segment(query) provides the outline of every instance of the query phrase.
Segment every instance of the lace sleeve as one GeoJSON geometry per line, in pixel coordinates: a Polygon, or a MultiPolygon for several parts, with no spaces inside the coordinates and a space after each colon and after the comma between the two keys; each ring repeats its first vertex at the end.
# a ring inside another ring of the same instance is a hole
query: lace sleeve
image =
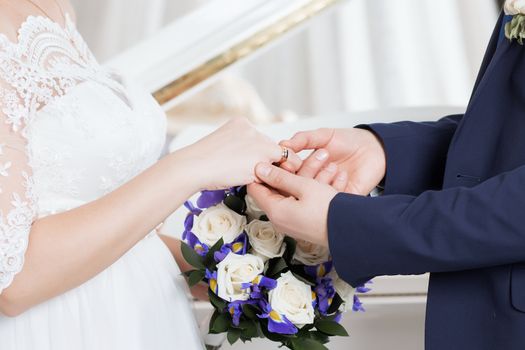
{"type": "MultiPolygon", "coordinates": [[[[32,175],[29,158],[25,129],[29,114],[24,107],[24,103],[20,102],[23,97],[19,88],[10,88],[11,84],[6,83],[2,78],[4,72],[0,67],[0,293],[11,284],[15,275],[22,269],[32,223],[36,216],[35,200],[32,194],[32,175]]],[[[0,59],[0,64],[6,63],[0,59]]]]}

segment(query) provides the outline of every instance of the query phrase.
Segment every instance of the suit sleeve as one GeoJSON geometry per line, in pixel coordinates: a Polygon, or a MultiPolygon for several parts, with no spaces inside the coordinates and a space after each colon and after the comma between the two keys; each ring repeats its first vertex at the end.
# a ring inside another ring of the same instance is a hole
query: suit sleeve
{"type": "Polygon", "coordinates": [[[356,285],[374,276],[384,275],[411,274],[468,270],[514,263],[525,261],[525,226],[523,221],[525,204],[525,165],[512,171],[494,177],[472,188],[459,187],[438,191],[427,191],[417,196],[405,195],[394,195],[372,198],[340,193],[331,201],[328,218],[329,243],[338,273],[351,284],[356,285]]]}
{"type": "Polygon", "coordinates": [[[382,124],[361,125],[356,127],[373,131],[381,140],[385,150],[387,162],[386,176],[384,184],[385,194],[407,194],[416,195],[428,190],[442,188],[446,158],[451,140],[463,115],[452,115],[435,122],[402,122],[382,124]]]}

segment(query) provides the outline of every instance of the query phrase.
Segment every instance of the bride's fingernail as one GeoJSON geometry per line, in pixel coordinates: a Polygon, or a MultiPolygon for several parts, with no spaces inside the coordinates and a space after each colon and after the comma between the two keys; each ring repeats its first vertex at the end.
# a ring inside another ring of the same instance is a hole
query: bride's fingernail
{"type": "Polygon", "coordinates": [[[318,150],[315,156],[317,160],[322,161],[326,160],[327,157],[328,159],[328,152],[325,150],[318,150]]]}
{"type": "Polygon", "coordinates": [[[257,174],[263,177],[268,177],[271,171],[272,170],[270,165],[266,164],[262,164],[258,165],[256,170],[257,174]]]}

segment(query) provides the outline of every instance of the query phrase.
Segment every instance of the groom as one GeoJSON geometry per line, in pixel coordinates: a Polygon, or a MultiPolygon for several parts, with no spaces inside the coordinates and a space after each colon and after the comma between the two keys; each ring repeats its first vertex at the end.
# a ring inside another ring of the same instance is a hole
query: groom
{"type": "Polygon", "coordinates": [[[344,193],[337,193],[332,187],[311,179],[320,166],[320,160],[309,157],[296,175],[268,164],[259,164],[256,170],[259,178],[268,185],[254,184],[248,190],[279,229],[293,236],[329,246],[339,275],[354,286],[380,275],[431,273],[428,297],[426,328],[426,350],[524,350],[525,344],[525,47],[504,37],[503,27],[512,17],[501,15],[491,40],[465,114],[449,116],[436,122],[419,123],[409,122],[363,126],[347,130],[320,130],[298,134],[282,144],[297,152],[306,149],[322,149],[329,152],[329,161],[337,163],[349,175],[349,185],[344,193]],[[384,195],[376,198],[362,196],[384,179],[384,195]]]}

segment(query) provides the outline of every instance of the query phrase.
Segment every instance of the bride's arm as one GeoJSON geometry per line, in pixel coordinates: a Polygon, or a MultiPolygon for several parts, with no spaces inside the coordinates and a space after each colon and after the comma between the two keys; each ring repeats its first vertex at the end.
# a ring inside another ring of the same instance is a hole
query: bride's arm
{"type": "Polygon", "coordinates": [[[15,316],[41,302],[63,293],[85,282],[111,265],[168,216],[194,193],[204,188],[224,188],[235,185],[251,183],[255,178],[253,171],[255,164],[261,161],[278,161],[281,156],[281,147],[260,134],[245,120],[234,120],[199,142],[175,153],[169,154],[145,171],[114,191],[94,201],[71,210],[39,219],[32,224],[23,269],[15,277],[11,285],[0,294],[0,312],[10,316],[15,316]]]}

